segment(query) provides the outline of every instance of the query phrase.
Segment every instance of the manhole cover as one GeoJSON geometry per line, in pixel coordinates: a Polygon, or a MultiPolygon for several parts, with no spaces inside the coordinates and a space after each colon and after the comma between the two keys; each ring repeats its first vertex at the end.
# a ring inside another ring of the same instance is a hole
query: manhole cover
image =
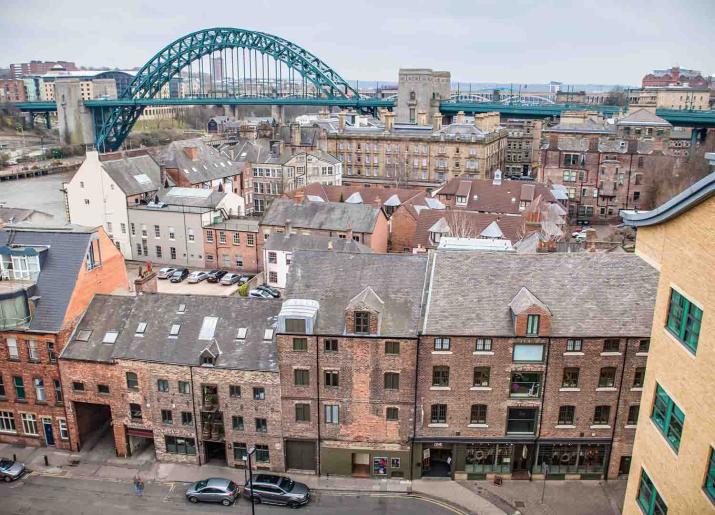
{"type": "Polygon", "coordinates": [[[516,508],[523,508],[525,507],[525,503],[522,501],[515,501],[514,504],[516,508]]]}

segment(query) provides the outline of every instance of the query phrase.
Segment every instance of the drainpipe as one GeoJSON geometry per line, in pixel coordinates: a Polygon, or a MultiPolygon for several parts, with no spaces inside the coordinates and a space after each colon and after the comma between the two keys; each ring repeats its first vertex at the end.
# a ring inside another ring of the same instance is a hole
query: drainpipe
{"type": "MultiPolygon", "coordinates": [[[[196,437],[197,449],[199,448],[198,444],[200,440],[199,436],[200,434],[198,430],[197,423],[196,406],[194,394],[193,369],[192,365],[189,368],[190,372],[191,386],[190,384],[191,392],[191,396],[192,410],[194,422],[194,426],[196,437]]],[[[202,465],[201,460],[201,452],[196,453],[199,461],[199,465],[202,465]]],[[[200,447],[203,451],[203,444],[200,447]]]]}
{"type": "Polygon", "coordinates": [[[416,373],[414,390],[413,411],[413,424],[410,449],[410,456],[409,463],[410,467],[409,480],[412,481],[414,473],[414,451],[416,430],[417,418],[417,391],[420,357],[420,332],[418,332],[416,343],[416,352],[415,373],[416,373]]]}
{"type": "Polygon", "coordinates": [[[611,444],[607,453],[605,466],[604,479],[606,482],[608,479],[608,471],[610,466],[610,462],[612,454],[613,443],[618,420],[618,415],[623,384],[623,380],[625,375],[625,367],[628,348],[629,339],[625,338],[625,346],[623,355],[621,375],[617,397],[616,407],[614,416],[613,427],[611,433],[611,444]]]}
{"type": "Polygon", "coordinates": [[[318,478],[321,474],[321,422],[320,397],[320,366],[318,342],[318,335],[315,336],[316,352],[316,387],[317,409],[317,442],[316,459],[318,478]]]}
{"type": "MultiPolygon", "coordinates": [[[[547,379],[549,365],[548,364],[550,357],[551,337],[548,337],[546,344],[546,357],[542,387],[541,403],[540,407],[539,422],[537,431],[535,445],[536,443],[535,453],[539,446],[539,442],[543,420],[543,416],[545,400],[547,379]]],[[[530,469],[529,474],[529,480],[532,481],[532,474],[530,469]]],[[[538,459],[538,455],[534,457],[538,459]]],[[[533,463],[532,466],[533,469],[533,463]]]]}

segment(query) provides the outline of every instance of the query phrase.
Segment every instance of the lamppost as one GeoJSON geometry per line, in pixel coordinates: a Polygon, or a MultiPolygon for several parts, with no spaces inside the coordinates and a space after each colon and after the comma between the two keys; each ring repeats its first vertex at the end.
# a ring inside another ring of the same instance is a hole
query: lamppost
{"type": "Polygon", "coordinates": [[[254,446],[248,449],[247,453],[249,476],[250,491],[251,511],[252,515],[255,515],[255,504],[253,488],[252,477],[252,467],[251,456],[255,454],[256,450],[254,446]]]}

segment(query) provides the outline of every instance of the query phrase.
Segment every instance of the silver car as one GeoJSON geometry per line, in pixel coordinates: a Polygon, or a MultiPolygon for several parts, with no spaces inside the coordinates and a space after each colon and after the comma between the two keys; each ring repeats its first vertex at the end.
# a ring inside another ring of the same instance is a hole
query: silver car
{"type": "Polygon", "coordinates": [[[164,267],[159,270],[157,277],[159,279],[167,279],[177,270],[174,268],[168,267],[164,267]]]}
{"type": "Polygon", "coordinates": [[[208,272],[204,271],[195,271],[190,274],[188,278],[188,282],[191,284],[195,284],[200,282],[208,278],[209,274],[208,272]]]}
{"type": "Polygon", "coordinates": [[[226,506],[232,505],[240,495],[239,489],[238,485],[229,479],[219,478],[210,478],[193,483],[186,492],[186,497],[191,503],[208,502],[220,503],[226,506]]]}
{"type": "Polygon", "coordinates": [[[6,482],[10,482],[15,480],[19,478],[24,474],[25,470],[25,466],[23,463],[17,462],[7,458],[0,458],[0,477],[6,482]]]}

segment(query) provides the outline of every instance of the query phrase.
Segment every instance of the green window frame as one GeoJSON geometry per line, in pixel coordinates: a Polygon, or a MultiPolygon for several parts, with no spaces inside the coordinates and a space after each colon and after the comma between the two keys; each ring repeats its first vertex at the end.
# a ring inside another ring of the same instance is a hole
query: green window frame
{"type": "Polygon", "coordinates": [[[667,515],[667,506],[659,494],[652,481],[643,468],[642,470],[638,491],[636,499],[639,506],[646,515],[667,515]]]}
{"type": "Polygon", "coordinates": [[[682,411],[673,401],[662,387],[656,383],[656,392],[651,415],[651,419],[661,432],[673,449],[678,453],[680,441],[683,429],[685,419],[685,415],[682,411]]]}
{"type": "Polygon", "coordinates": [[[527,324],[526,335],[538,335],[540,319],[540,315],[531,314],[527,316],[527,324]]]}
{"type": "Polygon", "coordinates": [[[694,354],[697,350],[699,334],[702,320],[703,311],[684,296],[672,288],[671,290],[666,327],[670,333],[674,336],[682,343],[694,354]]]}
{"type": "Polygon", "coordinates": [[[710,457],[705,482],[703,486],[706,493],[712,502],[715,503],[715,449],[711,448],[710,451],[710,457]]]}

